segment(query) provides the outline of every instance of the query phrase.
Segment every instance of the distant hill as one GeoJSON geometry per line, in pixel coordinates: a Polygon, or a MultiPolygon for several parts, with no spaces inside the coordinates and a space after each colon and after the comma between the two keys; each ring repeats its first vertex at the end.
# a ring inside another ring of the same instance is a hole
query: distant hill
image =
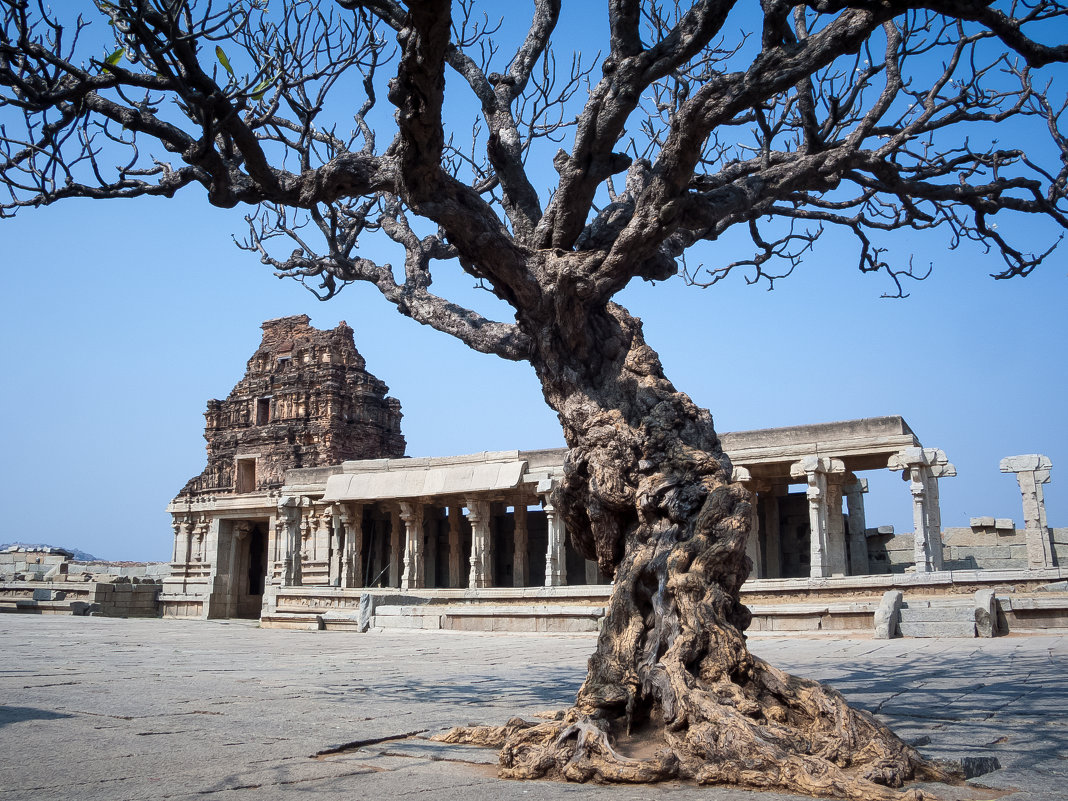
{"type": "Polygon", "coordinates": [[[27,550],[50,552],[63,552],[69,554],[72,560],[79,561],[101,561],[96,557],[79,549],[41,544],[33,544],[21,542],[0,544],[0,552],[16,548],[27,550]]]}

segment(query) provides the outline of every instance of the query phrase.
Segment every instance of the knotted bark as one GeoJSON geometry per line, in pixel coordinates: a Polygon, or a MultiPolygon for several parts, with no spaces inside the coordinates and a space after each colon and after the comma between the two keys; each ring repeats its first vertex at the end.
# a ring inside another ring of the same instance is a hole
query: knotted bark
{"type": "MultiPolygon", "coordinates": [[[[505,726],[454,729],[441,739],[500,746],[500,776],[607,782],[652,782],[673,779],[794,791],[812,795],[872,799],[920,798],[918,791],[898,789],[912,779],[952,780],[952,771],[926,761],[868,713],[851,708],[835,690],[782,672],[749,653],[743,633],[751,618],[738,593],[752,566],[746,554],[752,498],[740,485],[730,483],[731,464],[722,451],[710,416],[666,380],[656,354],[642,340],[640,322],[616,306],[609,306],[603,319],[590,321],[610,345],[575,358],[563,347],[553,348],[539,370],[548,400],[560,413],[570,448],[565,478],[553,502],[563,509],[574,545],[615,579],[603,628],[575,704],[558,719],[534,724],[514,719],[505,726]]],[[[567,338],[555,332],[540,341],[558,343],[567,338]]]]}

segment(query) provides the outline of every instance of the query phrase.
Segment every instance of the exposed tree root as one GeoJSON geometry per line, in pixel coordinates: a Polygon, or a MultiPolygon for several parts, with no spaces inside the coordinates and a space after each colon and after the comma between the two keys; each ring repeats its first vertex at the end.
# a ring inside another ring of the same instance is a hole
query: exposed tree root
{"type": "Polygon", "coordinates": [[[547,397],[559,411],[570,448],[564,480],[553,501],[563,511],[576,548],[614,576],[614,586],[596,650],[574,705],[561,719],[530,724],[515,718],[502,727],[457,728],[438,739],[500,747],[500,776],[630,783],[681,779],[703,784],[725,784],[869,801],[922,798],[920,791],[902,788],[911,780],[953,781],[964,777],[927,761],[868,713],[852,709],[835,690],[779,671],[749,653],[743,632],[752,618],[740,600],[740,587],[752,567],[745,554],[752,509],[748,492],[730,482],[731,469],[708,415],[666,381],[655,353],[643,343],[639,322],[614,305],[592,323],[605,343],[616,343],[584,385],[566,378],[590,369],[590,362],[542,375],[547,397]]]}

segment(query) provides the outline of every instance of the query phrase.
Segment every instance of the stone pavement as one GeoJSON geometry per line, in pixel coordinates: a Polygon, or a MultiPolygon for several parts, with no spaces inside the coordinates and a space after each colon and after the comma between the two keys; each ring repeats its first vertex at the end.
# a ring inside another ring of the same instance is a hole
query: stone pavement
{"type": "MultiPolygon", "coordinates": [[[[469,722],[489,723],[567,705],[580,684],[594,641],[591,637],[437,632],[353,633],[262,630],[243,622],[118,619],[4,615],[0,617],[0,799],[72,801],[143,799],[238,801],[311,798],[542,801],[577,797],[615,801],[784,801],[797,796],[670,784],[654,787],[597,787],[548,782],[509,782],[495,779],[492,752],[431,744],[418,738],[382,740],[469,722]],[[358,741],[372,743],[316,758],[316,753],[358,741]]],[[[752,639],[753,651],[791,672],[829,682],[856,704],[873,711],[908,740],[930,741],[920,749],[933,757],[996,756],[1004,768],[972,781],[995,789],[949,788],[941,794],[952,799],[1068,799],[1068,736],[1065,725],[1068,696],[1068,635],[976,640],[752,639]]]]}

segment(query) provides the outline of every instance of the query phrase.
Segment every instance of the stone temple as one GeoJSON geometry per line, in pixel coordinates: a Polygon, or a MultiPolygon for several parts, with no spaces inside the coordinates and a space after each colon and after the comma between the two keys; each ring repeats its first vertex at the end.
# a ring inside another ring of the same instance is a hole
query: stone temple
{"type": "Polygon", "coordinates": [[[275,499],[285,482],[287,470],[322,467],[347,461],[404,456],[405,442],[400,430],[400,402],[387,396],[388,387],[369,372],[353,341],[353,330],[344,321],[328,332],[311,328],[309,316],[301,315],[265,321],[261,345],[248,361],[245,375],[225,400],[209,400],[205,414],[208,461],[204,471],[186,484],[171,506],[199,509],[199,516],[175,516],[175,562],[186,580],[205,579],[205,606],[222,597],[225,615],[258,616],[267,572],[268,522],[276,514],[275,499]],[[220,534],[207,538],[213,522],[217,530],[225,518],[230,553],[206,552],[205,547],[218,547],[220,534]],[[227,575],[204,568],[208,564],[220,566],[225,560],[227,575]],[[241,519],[234,521],[228,511],[239,507],[241,519]],[[258,509],[253,499],[264,501],[258,509]]]}
{"type": "MultiPolygon", "coordinates": [[[[319,332],[304,315],[267,321],[244,377],[225,400],[209,400],[206,416],[207,466],[169,505],[175,538],[171,574],[163,580],[158,602],[164,616],[260,618],[261,625],[364,629],[369,625],[429,628],[498,628],[538,631],[593,630],[603,609],[611,581],[574,550],[550,498],[562,473],[565,450],[507,451],[432,458],[404,458],[400,405],[368,371],[347,324],[319,332]]],[[[899,612],[902,588],[916,596],[964,596],[962,627],[975,630],[970,594],[987,585],[1028,591],[1067,577],[1068,530],[1047,528],[1041,492],[1051,464],[1039,454],[1007,458],[1000,467],[1019,479],[1026,514],[1022,531],[1009,518],[973,518],[966,528],[942,528],[938,486],[957,472],[943,451],[923,445],[902,417],[886,416],[840,422],[721,434],[739,480],[755,497],[749,552],[754,568],[742,596],[754,613],[754,628],[866,628],[899,612]],[[901,503],[912,509],[913,532],[895,535],[891,527],[869,527],[864,508],[868,472],[887,470],[902,475],[901,503]]],[[[1022,598],[1008,616],[1028,618],[1022,598]]],[[[1068,621],[1061,601],[1051,619],[1068,621]]]]}

